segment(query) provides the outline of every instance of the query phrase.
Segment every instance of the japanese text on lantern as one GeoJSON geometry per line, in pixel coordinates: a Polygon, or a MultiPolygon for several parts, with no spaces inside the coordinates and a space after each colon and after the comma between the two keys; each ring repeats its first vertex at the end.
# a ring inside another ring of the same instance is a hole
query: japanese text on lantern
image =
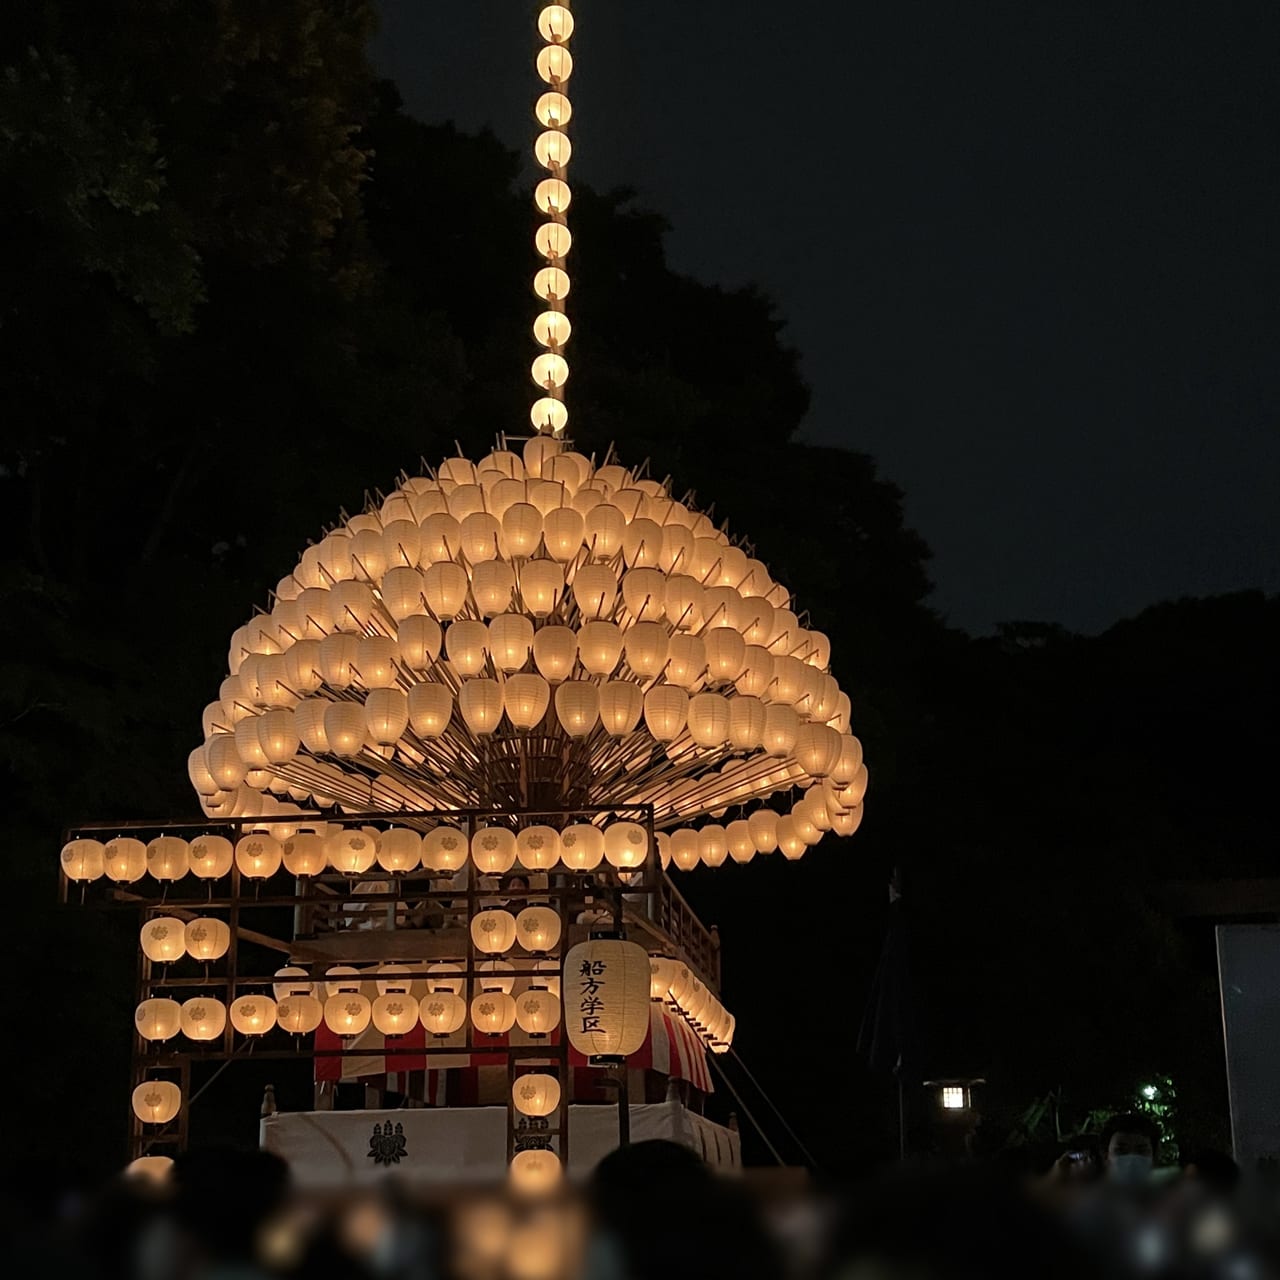
{"type": "Polygon", "coordinates": [[[581,992],[579,1010],[582,1021],[581,1031],[585,1033],[602,1030],[600,1019],[600,1014],[605,1002],[602,994],[605,986],[605,976],[608,966],[606,961],[598,959],[583,961],[579,971],[581,992]]]}

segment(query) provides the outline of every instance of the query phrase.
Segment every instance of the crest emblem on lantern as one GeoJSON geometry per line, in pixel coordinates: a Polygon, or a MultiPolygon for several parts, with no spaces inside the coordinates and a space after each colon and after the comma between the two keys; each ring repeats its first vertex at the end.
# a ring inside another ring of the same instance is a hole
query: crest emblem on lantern
{"type": "Polygon", "coordinates": [[[385,1125],[375,1123],[369,1142],[368,1157],[375,1161],[375,1165],[388,1166],[398,1163],[407,1156],[406,1139],[404,1135],[402,1123],[387,1121],[385,1125]]]}

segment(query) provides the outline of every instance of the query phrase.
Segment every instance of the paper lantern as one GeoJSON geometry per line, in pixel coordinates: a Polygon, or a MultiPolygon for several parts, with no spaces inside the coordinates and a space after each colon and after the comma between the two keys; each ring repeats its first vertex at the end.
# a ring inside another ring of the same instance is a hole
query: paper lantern
{"type": "Polygon", "coordinates": [[[534,629],[531,620],[522,614],[503,613],[492,619],[488,625],[488,648],[495,664],[502,672],[517,672],[527,663],[534,636],[534,629]]]}
{"type": "Polygon", "coordinates": [[[169,1081],[151,1080],[140,1084],[133,1090],[131,1102],[134,1114],[143,1124],[166,1125],[176,1117],[181,1107],[182,1095],[179,1086],[169,1081]]]}
{"type": "Polygon", "coordinates": [[[838,835],[845,837],[852,836],[860,826],[863,814],[864,808],[860,805],[853,809],[841,812],[833,815],[832,830],[838,835]]]}
{"type": "Polygon", "coordinates": [[[595,726],[599,718],[599,687],[593,683],[585,681],[566,681],[555,689],[555,706],[557,719],[569,738],[578,739],[586,737],[595,726]]]}
{"type": "Polygon", "coordinates": [[[338,1036],[349,1037],[359,1035],[367,1029],[371,1021],[372,1005],[368,998],[358,992],[343,992],[326,999],[323,1010],[323,1018],[326,1026],[338,1036]]]}
{"type": "Polygon", "coordinates": [[[550,700],[550,688],[548,683],[540,674],[525,673],[512,675],[507,678],[503,691],[504,705],[508,717],[514,727],[523,730],[531,730],[541,721],[547,710],[550,700]]]}
{"type": "Polygon", "coordinates": [[[514,501],[507,506],[500,517],[507,551],[510,557],[530,557],[535,553],[542,539],[543,516],[536,506],[526,501],[514,501]]]}
{"type": "Polygon", "coordinates": [[[464,983],[462,966],[449,962],[436,962],[429,966],[426,982],[427,990],[432,993],[448,992],[457,995],[462,993],[464,983]]]}
{"type": "Polygon", "coordinates": [[[194,875],[203,879],[217,879],[229,873],[234,861],[234,851],[231,842],[224,837],[212,835],[198,837],[190,842],[188,849],[190,868],[194,875]]]}
{"type": "Polygon", "coordinates": [[[438,659],[443,641],[443,631],[434,619],[423,614],[416,613],[400,619],[397,631],[397,648],[400,659],[411,671],[425,671],[438,659]]]}
{"type": "Polygon", "coordinates": [[[273,994],[277,1003],[293,996],[315,994],[315,985],[311,980],[306,970],[296,966],[286,966],[277,970],[273,976],[278,980],[273,983],[273,994]]]}
{"type": "Polygon", "coordinates": [[[558,944],[561,934],[561,924],[559,914],[549,907],[529,906],[520,911],[516,918],[516,937],[519,945],[529,952],[536,953],[550,951],[558,944]]]}
{"type": "Polygon", "coordinates": [[[618,590],[618,581],[613,569],[607,565],[585,564],[576,571],[572,587],[574,599],[583,617],[590,620],[606,619],[612,614],[618,590]]]}
{"type": "Polygon", "coordinates": [[[103,852],[105,873],[108,878],[117,883],[129,883],[136,882],[145,874],[147,862],[145,845],[139,840],[128,837],[118,837],[107,842],[103,852]]]}
{"type": "Polygon", "coordinates": [[[441,1038],[454,1034],[461,1028],[466,1017],[467,1007],[459,995],[447,990],[438,990],[422,999],[419,1005],[419,1019],[428,1033],[441,1038]]]}
{"type": "Polygon", "coordinates": [[[672,861],[677,868],[684,871],[690,871],[699,864],[700,858],[698,834],[696,830],[689,828],[681,828],[671,833],[671,845],[672,861]]]}
{"type": "Polygon", "coordinates": [[[515,589],[515,575],[510,565],[502,561],[484,561],[473,566],[471,589],[477,607],[483,616],[490,617],[501,614],[509,609],[515,589]]]}
{"type": "Polygon", "coordinates": [[[706,670],[706,651],[704,641],[699,637],[678,632],[670,638],[667,663],[664,674],[668,683],[687,689],[693,688],[702,678],[706,670]]]}
{"type": "MultiPolygon", "coordinates": [[[[532,1198],[550,1194],[560,1185],[563,1175],[561,1161],[554,1151],[538,1148],[530,1148],[515,1152],[509,1167],[509,1179],[512,1192],[521,1197],[532,1198]]],[[[522,1242],[526,1237],[514,1237],[516,1243],[522,1242]]],[[[554,1253],[552,1258],[558,1258],[560,1254],[554,1253]]]]}
{"type": "Polygon", "coordinates": [[[328,864],[336,871],[346,875],[362,875],[373,866],[377,858],[378,838],[369,831],[346,828],[332,832],[325,840],[325,851],[328,864]]]}
{"type": "Polygon", "coordinates": [[[754,857],[757,851],[748,821],[739,819],[729,823],[726,829],[726,840],[730,857],[736,862],[742,864],[750,862],[754,857]]]}
{"type": "Polygon", "coordinates": [[[306,877],[320,874],[325,868],[327,864],[323,838],[314,833],[300,833],[282,843],[282,861],[287,872],[296,877],[306,877]]]}
{"type": "Polygon", "coordinates": [[[516,998],[516,1022],[526,1034],[537,1037],[546,1036],[559,1025],[561,1013],[559,999],[548,991],[538,990],[528,990],[516,998]]]}
{"type": "Polygon", "coordinates": [[[729,698],[729,744],[739,751],[755,751],[764,745],[767,716],[766,705],[757,697],[741,695],[729,698]]]}
{"type": "Polygon", "coordinates": [[[454,872],[461,869],[466,863],[468,846],[466,838],[461,830],[451,825],[443,824],[429,831],[422,841],[422,864],[430,870],[454,872]]]}
{"type": "Polygon", "coordinates": [[[717,867],[723,864],[728,854],[727,838],[725,828],[717,824],[708,824],[700,829],[698,833],[699,858],[702,863],[710,867],[717,867]]]}
{"type": "MultiPolygon", "coordinates": [[[[562,563],[574,560],[582,548],[584,532],[584,517],[571,506],[559,506],[547,512],[543,518],[543,542],[548,555],[562,563]]],[[[551,361],[562,360],[559,356],[546,353],[538,359],[551,361]]]]}
{"type": "Polygon", "coordinates": [[[150,841],[146,847],[147,868],[152,877],[161,881],[176,881],[186,875],[189,868],[189,852],[187,842],[175,837],[161,836],[150,841]]]}
{"type": "Polygon", "coordinates": [[[571,204],[571,190],[563,180],[555,178],[547,178],[538,183],[535,189],[535,201],[538,208],[544,214],[551,215],[564,212],[571,204]]]}
{"type": "Polygon", "coordinates": [[[839,760],[842,745],[841,736],[834,729],[822,724],[809,723],[798,726],[792,751],[795,759],[809,776],[818,779],[828,776],[839,760]]]}
{"type": "Polygon", "coordinates": [[[241,1035],[256,1036],[265,1034],[275,1026],[277,1021],[277,1005],[272,999],[264,995],[244,995],[233,1001],[229,1010],[229,1016],[233,1029],[241,1035]]]}
{"type": "Polygon", "coordinates": [[[493,733],[498,727],[502,717],[504,706],[502,685],[496,680],[482,678],[463,681],[458,698],[459,709],[466,724],[473,733],[483,736],[493,733]]]}
{"type": "Polygon", "coordinates": [[[799,831],[795,819],[789,815],[777,818],[777,847],[789,861],[802,857],[808,846],[799,831]]]}
{"type": "Polygon", "coordinates": [[[416,831],[406,828],[393,828],[381,834],[376,843],[376,858],[379,866],[388,872],[401,873],[412,870],[418,866],[421,858],[422,840],[416,831]]]}
{"type": "Polygon", "coordinates": [[[206,762],[209,773],[221,789],[232,789],[244,780],[245,766],[238,753],[234,734],[216,734],[206,742],[205,750],[206,762]]]}
{"type": "Polygon", "coordinates": [[[208,1042],[220,1038],[226,1026],[227,1010],[222,1001],[212,997],[196,996],[182,1003],[180,1014],[182,1032],[189,1039],[196,1042],[208,1042]]]}
{"type": "Polygon", "coordinates": [[[494,562],[505,550],[502,526],[498,518],[492,513],[485,511],[477,511],[469,514],[461,521],[460,533],[462,550],[468,562],[474,567],[480,564],[494,562]]]}
{"type": "Polygon", "coordinates": [[[571,825],[565,829],[561,836],[562,858],[566,866],[577,871],[593,871],[603,859],[605,848],[605,833],[593,825],[583,823],[571,825]]]}
{"type": "Polygon", "coordinates": [[[540,674],[551,684],[556,684],[568,678],[572,673],[577,657],[577,633],[567,626],[553,625],[540,628],[535,634],[532,643],[534,662],[540,674]]]}
{"type": "Polygon", "coordinates": [[[466,570],[459,564],[447,560],[430,564],[423,573],[424,597],[429,611],[437,620],[450,621],[465,607],[468,590],[468,578],[466,570]]]}
{"type": "Polygon", "coordinates": [[[509,911],[493,909],[477,913],[471,922],[470,931],[473,942],[476,948],[488,954],[499,954],[508,950],[513,946],[516,938],[516,919],[509,911]]]}
{"type": "Polygon", "coordinates": [[[476,986],[480,992],[500,992],[511,995],[515,984],[515,966],[506,960],[496,959],[487,959],[476,964],[476,986]]]}
{"type": "Polygon", "coordinates": [[[296,1035],[310,1034],[316,1030],[324,1018],[324,1007],[318,998],[312,995],[292,995],[278,1001],[276,1007],[277,1024],[286,1031],[296,1035]]]}
{"type": "Polygon", "coordinates": [[[503,874],[511,868],[516,858],[516,837],[514,832],[506,828],[494,826],[485,826],[477,829],[472,837],[471,844],[472,859],[479,870],[488,874],[503,874]]]}
{"type": "Polygon", "coordinates": [[[534,825],[522,829],[517,836],[517,855],[521,865],[530,870],[548,870],[554,867],[560,859],[561,846],[559,833],[553,828],[545,825],[534,825]]]}
{"type": "Polygon", "coordinates": [[[556,1111],[560,1105],[561,1091],[559,1080],[547,1073],[531,1072],[517,1077],[512,1084],[512,1099],[515,1110],[524,1115],[535,1117],[545,1117],[556,1111]]]}
{"type": "Polygon", "coordinates": [[[228,952],[231,938],[230,927],[223,920],[211,917],[201,917],[187,922],[184,931],[184,948],[194,959],[207,963],[220,958],[228,952]]]}
{"type": "Polygon", "coordinates": [[[624,651],[627,664],[634,674],[644,679],[655,677],[661,673],[666,665],[670,642],[670,635],[661,624],[654,622],[638,622],[627,631],[624,642],[624,651]]]}
{"type": "Polygon", "coordinates": [[[631,869],[643,866],[648,853],[648,837],[645,829],[641,824],[628,821],[610,823],[604,830],[604,841],[605,857],[612,866],[622,869],[631,869]]]}
{"type": "Polygon", "coordinates": [[[760,808],[748,815],[747,822],[756,851],[764,855],[778,849],[778,838],[777,831],[778,815],[772,809],[760,808]]]}
{"type": "Polygon", "coordinates": [[[769,757],[784,758],[790,756],[794,747],[800,724],[798,715],[792,707],[779,703],[767,704],[764,740],[764,748],[769,757]]]}
{"type": "Polygon", "coordinates": [[[478,993],[471,1002],[471,1016],[474,1027],[481,1033],[491,1035],[505,1034],[515,1022],[516,1012],[516,1003],[510,995],[500,991],[478,993]]]}
{"type": "Polygon", "coordinates": [[[562,300],[567,297],[571,289],[571,280],[567,273],[559,267],[543,267],[534,275],[534,290],[537,296],[553,305],[556,300],[562,300]]]}
{"type": "MultiPolygon", "coordinates": [[[[664,616],[667,581],[666,575],[657,568],[633,568],[622,576],[621,586],[626,607],[637,622],[652,626],[660,623],[664,616]]],[[[664,625],[659,631],[643,633],[651,637],[661,635],[665,657],[665,644],[669,631],[664,625]]],[[[635,671],[640,672],[628,651],[628,660],[635,671]]],[[[628,635],[629,648],[635,644],[635,637],[628,635]]]]}
{"type": "Polygon", "coordinates": [[[685,690],[669,685],[657,685],[644,695],[644,717],[647,728],[654,738],[662,742],[672,741],[684,727],[687,715],[689,699],[685,690]]]}
{"type": "Polygon", "coordinates": [[[847,787],[857,775],[863,761],[862,743],[851,734],[844,733],[840,735],[841,746],[837,761],[830,772],[831,781],[838,787],[847,787]]]}
{"type": "Polygon", "coordinates": [[[371,1019],[375,1028],[385,1036],[403,1036],[417,1026],[419,1019],[419,1003],[416,998],[406,993],[381,994],[371,1004],[371,1019]]]}
{"type": "Polygon", "coordinates": [[[409,717],[414,733],[425,739],[438,739],[447,729],[452,715],[453,703],[452,693],[446,685],[434,683],[422,683],[411,686],[407,694],[409,717]]]}
{"type": "Polygon", "coordinates": [[[699,693],[690,698],[687,716],[690,736],[699,747],[712,748],[723,745],[729,736],[730,720],[730,700],[722,695],[713,693],[699,693]]]}
{"type": "Polygon", "coordinates": [[[332,754],[343,757],[356,756],[363,748],[366,737],[366,726],[363,706],[359,702],[342,701],[329,704],[324,711],[324,731],[329,750],[332,754]]]}
{"type": "Polygon", "coordinates": [[[235,848],[235,862],[242,876],[251,879],[265,879],[274,874],[281,866],[282,852],[280,842],[265,832],[252,832],[240,838],[235,848]]]}
{"type": "Polygon", "coordinates": [[[448,658],[458,675],[465,677],[477,676],[485,666],[489,629],[484,623],[474,620],[460,620],[451,623],[445,633],[445,648],[448,658]]]}
{"type": "Polygon", "coordinates": [[[375,688],[368,693],[364,708],[366,733],[369,740],[378,745],[390,745],[396,743],[407,728],[409,721],[409,706],[406,694],[399,689],[385,688],[375,688]]]}
{"type": "Polygon", "coordinates": [[[519,586],[525,609],[536,618],[545,617],[556,608],[564,589],[564,570],[562,565],[551,559],[528,560],[521,570],[519,576],[519,586]]]}
{"type": "Polygon", "coordinates": [[[105,868],[104,845],[95,839],[76,839],[64,845],[60,855],[60,864],[65,875],[72,881],[83,882],[93,881],[103,876],[105,868]]]}
{"type": "Polygon", "coordinates": [[[729,631],[732,642],[727,651],[717,650],[721,655],[730,659],[726,664],[726,669],[732,670],[722,678],[733,679],[738,674],[745,648],[745,642],[740,633],[739,624],[746,612],[740,595],[733,587],[724,585],[712,585],[705,588],[702,600],[702,607],[704,623],[704,637],[709,641],[716,632],[729,631]],[[734,654],[739,660],[736,665],[731,661],[734,654]]]}
{"type": "Polygon", "coordinates": [[[300,737],[295,727],[294,712],[290,709],[276,709],[268,711],[258,718],[256,724],[260,744],[267,762],[271,764],[287,763],[296,757],[300,744],[300,737]]]}
{"type": "Polygon", "coordinates": [[[156,1042],[167,1041],[177,1034],[182,1024],[181,1007],[175,1000],[164,998],[152,998],[140,1002],[135,1013],[135,1025],[140,1036],[147,1041],[156,1042]]]}
{"type": "Polygon", "coordinates": [[[574,18],[568,7],[560,4],[553,4],[545,7],[540,11],[537,21],[538,32],[546,42],[553,44],[561,44],[568,41],[574,30],[574,18]]]}
{"type": "Polygon", "coordinates": [[[565,95],[553,91],[540,95],[535,106],[535,116],[544,127],[562,128],[572,116],[572,107],[570,101],[565,95]]]}
{"type": "Polygon", "coordinates": [[[566,1031],[573,1047],[593,1061],[615,1061],[624,1059],[639,1050],[649,1030],[650,967],[648,954],[637,944],[623,940],[601,938],[575,945],[564,958],[566,1031]]]}
{"type": "Polygon", "coordinates": [[[627,680],[614,680],[599,687],[599,715],[602,726],[610,736],[620,737],[635,731],[643,711],[643,690],[639,685],[627,680]]]}
{"type": "Polygon", "coordinates": [[[623,642],[622,634],[616,624],[606,621],[589,621],[580,628],[578,635],[578,655],[583,667],[592,675],[606,677],[612,674],[622,656],[623,642]]]}
{"type": "Polygon", "coordinates": [[[182,957],[186,951],[184,930],[185,926],[181,919],[161,916],[145,921],[140,931],[140,942],[143,953],[149,960],[159,963],[170,963],[182,957]]]}

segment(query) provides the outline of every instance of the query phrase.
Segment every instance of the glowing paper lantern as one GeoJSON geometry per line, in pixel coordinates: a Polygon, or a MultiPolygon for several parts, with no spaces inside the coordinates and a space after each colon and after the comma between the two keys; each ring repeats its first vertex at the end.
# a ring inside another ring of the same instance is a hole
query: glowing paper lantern
{"type": "Polygon", "coordinates": [[[623,642],[622,634],[615,623],[604,621],[589,621],[582,626],[578,634],[578,655],[583,667],[594,676],[606,677],[612,674],[622,656],[623,642]]]}
{"type": "Polygon", "coordinates": [[[362,875],[374,865],[377,855],[378,841],[376,836],[361,829],[340,829],[331,833],[325,840],[325,852],[328,863],[334,870],[347,875],[362,875]]]}
{"type": "Polygon", "coordinates": [[[375,688],[368,694],[364,708],[366,733],[369,740],[378,745],[390,745],[396,743],[407,728],[409,721],[409,709],[407,695],[399,689],[387,688],[375,688]]]}
{"type": "Polygon", "coordinates": [[[372,1003],[371,1016],[374,1027],[385,1036],[404,1036],[417,1025],[419,1020],[419,1002],[412,995],[405,993],[380,994],[372,1003]]]}
{"type": "Polygon", "coordinates": [[[517,672],[527,663],[534,636],[534,629],[531,620],[522,614],[503,613],[493,618],[488,625],[488,648],[495,664],[502,672],[517,672]]]}
{"type": "Polygon", "coordinates": [[[146,848],[147,869],[154,879],[162,881],[176,881],[186,875],[189,869],[189,853],[187,841],[174,837],[162,836],[151,840],[146,848]]]}
{"type": "Polygon", "coordinates": [[[571,738],[577,739],[586,737],[594,727],[599,718],[599,688],[596,684],[585,681],[566,681],[555,689],[555,706],[557,718],[565,732],[571,738]]]}
{"type": "Polygon", "coordinates": [[[212,880],[220,878],[230,872],[234,859],[234,851],[230,841],[220,836],[210,835],[196,838],[190,842],[188,853],[191,871],[199,878],[212,880]]]}
{"type": "Polygon", "coordinates": [[[599,687],[599,715],[602,726],[610,736],[619,737],[631,733],[636,729],[643,711],[643,691],[639,685],[626,680],[614,680],[599,687]]]}
{"type": "Polygon", "coordinates": [[[477,735],[484,736],[492,733],[498,728],[504,710],[503,689],[498,681],[490,679],[471,679],[463,682],[458,697],[459,710],[469,729],[477,735]]]}
{"type": "Polygon", "coordinates": [[[778,815],[772,809],[762,808],[754,811],[747,818],[748,827],[757,852],[764,855],[778,849],[778,838],[777,831],[778,815]]]}
{"type": "Polygon", "coordinates": [[[685,690],[669,685],[657,685],[644,695],[644,719],[651,735],[659,741],[666,742],[672,741],[684,727],[687,715],[689,699],[685,690]]]}
{"type": "Polygon", "coordinates": [[[577,657],[577,633],[567,626],[553,625],[540,628],[535,634],[532,643],[534,662],[540,674],[551,684],[556,684],[568,678],[572,673],[577,657]]]}
{"type": "Polygon", "coordinates": [[[677,868],[684,871],[692,870],[700,861],[699,843],[697,831],[690,828],[681,828],[671,833],[671,849],[672,861],[677,868]]]}
{"type": "Polygon", "coordinates": [[[516,938],[516,919],[509,911],[495,909],[478,912],[471,922],[470,931],[473,942],[476,948],[488,954],[499,954],[508,950],[514,945],[516,938]]]}
{"type": "Polygon", "coordinates": [[[489,959],[480,962],[477,966],[477,986],[480,991],[499,991],[511,995],[515,985],[514,965],[503,959],[489,959]]]}
{"type": "Polygon", "coordinates": [[[558,1156],[551,1150],[529,1148],[515,1153],[509,1168],[509,1180],[513,1192],[524,1197],[534,1197],[548,1194],[559,1186],[563,1175],[562,1166],[558,1156]]]}
{"type": "Polygon", "coordinates": [[[282,852],[280,842],[266,833],[253,832],[245,835],[237,843],[235,850],[235,862],[242,876],[251,879],[265,879],[274,874],[281,866],[282,852]]]}
{"type": "Polygon", "coordinates": [[[841,736],[834,729],[822,724],[807,723],[798,727],[792,752],[796,760],[809,776],[818,779],[828,776],[839,761],[842,745],[841,736]]]}
{"type": "Polygon", "coordinates": [[[422,683],[411,686],[408,692],[408,707],[410,722],[415,733],[425,739],[437,739],[447,730],[452,715],[453,695],[446,685],[434,683],[422,683]]]}
{"type": "Polygon", "coordinates": [[[371,1001],[361,993],[347,991],[331,996],[326,1000],[323,1010],[323,1018],[327,1027],[336,1034],[345,1037],[356,1036],[365,1031],[370,1024],[372,1012],[371,1001]]]}
{"type": "Polygon", "coordinates": [[[117,837],[104,845],[104,864],[106,876],[117,883],[133,883],[145,874],[147,862],[145,845],[139,840],[127,837],[117,837]]]}
{"type": "Polygon", "coordinates": [[[282,843],[282,859],[285,870],[296,877],[314,876],[323,872],[327,864],[323,838],[314,833],[301,833],[282,843]]]}
{"type": "Polygon", "coordinates": [[[233,1001],[228,1011],[233,1030],[243,1035],[252,1036],[267,1034],[277,1023],[277,1007],[272,999],[264,995],[244,995],[233,1001]]]}
{"type": "Polygon", "coordinates": [[[206,1042],[215,1040],[223,1034],[227,1019],[227,1010],[222,1001],[211,997],[196,996],[182,1003],[180,1014],[181,1028],[187,1038],[197,1042],[206,1042]]]}
{"type": "Polygon", "coordinates": [[[650,966],[647,952],[635,943],[617,939],[594,939],[575,945],[564,958],[566,1031],[573,1047],[591,1059],[599,1061],[622,1060],[639,1050],[649,1029],[650,966]]]}
{"type": "Polygon", "coordinates": [[[700,829],[698,836],[699,857],[703,864],[713,868],[723,864],[728,854],[727,838],[725,828],[717,824],[708,824],[700,829]]]}
{"type": "Polygon", "coordinates": [[[437,962],[429,966],[426,984],[429,992],[451,992],[459,995],[463,989],[462,966],[449,962],[437,962]]]}
{"type": "Polygon", "coordinates": [[[430,831],[424,838],[422,844],[422,864],[430,870],[455,872],[465,865],[468,846],[466,838],[461,830],[451,825],[443,824],[430,831]]]}
{"type": "Polygon", "coordinates": [[[516,1003],[510,995],[500,991],[489,991],[478,994],[471,1002],[471,1018],[476,1030],[484,1034],[493,1035],[506,1034],[515,1022],[516,1014],[516,1003]]]}
{"type": "Polygon", "coordinates": [[[554,867],[561,858],[561,845],[559,833],[553,828],[543,825],[535,825],[522,829],[517,836],[517,855],[522,866],[530,870],[548,870],[554,867]]]}
{"type": "Polygon", "coordinates": [[[752,860],[757,851],[748,820],[740,820],[731,821],[726,828],[726,838],[730,857],[737,863],[744,864],[752,860]]]}
{"type": "Polygon", "coordinates": [[[180,1088],[170,1081],[152,1080],[139,1084],[132,1092],[132,1108],[135,1116],[144,1123],[162,1125],[169,1123],[176,1117],[181,1107],[182,1097],[180,1088]]]}
{"type": "Polygon", "coordinates": [[[640,867],[644,864],[648,850],[648,838],[644,827],[636,822],[620,821],[607,825],[604,834],[605,857],[612,866],[622,869],[631,869],[640,867]]]}
{"type": "Polygon", "coordinates": [[[532,729],[541,721],[547,710],[550,700],[550,688],[548,683],[541,675],[527,673],[512,675],[507,678],[503,691],[504,705],[508,717],[515,728],[525,730],[532,729]]]}
{"type": "Polygon", "coordinates": [[[388,872],[401,873],[414,869],[419,865],[422,849],[422,839],[416,831],[406,828],[391,828],[380,836],[377,842],[376,858],[379,865],[388,872]]]}
{"type": "Polygon", "coordinates": [[[521,947],[530,952],[538,953],[552,950],[560,940],[561,924],[559,914],[549,907],[529,906],[520,911],[516,918],[516,937],[521,947]]]}
{"type": "Polygon", "coordinates": [[[140,942],[143,953],[149,960],[159,963],[170,963],[182,957],[186,951],[184,933],[185,925],[181,919],[161,916],[145,922],[140,931],[140,942]]]}
{"type": "Polygon", "coordinates": [[[303,1035],[313,1033],[324,1019],[324,1007],[318,998],[313,995],[298,994],[278,1000],[276,1007],[277,1022],[280,1027],[294,1035],[303,1035]]]}
{"type": "Polygon", "coordinates": [[[776,827],[778,848],[788,860],[795,860],[802,857],[808,846],[799,831],[795,819],[788,815],[779,818],[776,827]]]}
{"type": "Polygon", "coordinates": [[[443,633],[438,623],[434,619],[423,614],[415,613],[400,619],[397,631],[397,647],[401,662],[414,671],[425,671],[438,659],[443,643],[443,633]]]}
{"type": "Polygon", "coordinates": [[[505,827],[487,826],[476,829],[471,841],[472,859],[479,870],[487,874],[503,874],[511,868],[516,858],[516,834],[505,827]]]}
{"type": "Polygon", "coordinates": [[[466,1018],[467,1006],[460,996],[448,990],[437,990],[424,998],[419,1004],[419,1018],[425,1029],[434,1036],[442,1038],[456,1033],[461,1027],[466,1018]]]}
{"type": "Polygon", "coordinates": [[[561,837],[562,858],[566,866],[574,870],[583,871],[594,870],[602,861],[605,850],[605,835],[599,828],[589,824],[575,824],[566,828],[561,837]]]}
{"type": "Polygon", "coordinates": [[[712,748],[723,745],[729,736],[731,701],[722,695],[713,693],[700,693],[690,698],[688,710],[688,726],[691,738],[699,747],[712,748]]]}
{"type": "Polygon", "coordinates": [[[60,864],[65,875],[72,881],[85,882],[95,880],[103,876],[105,868],[104,847],[101,842],[91,839],[78,839],[67,843],[63,848],[60,855],[60,864]]]}
{"type": "Polygon", "coordinates": [[[484,668],[490,632],[484,623],[473,620],[459,620],[451,623],[445,633],[445,647],[448,658],[458,675],[468,677],[478,675],[484,668]]]}
{"type": "Polygon", "coordinates": [[[548,991],[531,989],[516,998],[516,1022],[525,1033],[534,1036],[546,1036],[559,1025],[561,1013],[559,999],[548,991]]]}
{"type": "Polygon", "coordinates": [[[209,917],[201,917],[187,923],[184,930],[184,948],[193,958],[206,963],[221,958],[229,949],[231,935],[229,925],[220,919],[209,917]]]}
{"type": "Polygon", "coordinates": [[[139,1034],[143,1039],[154,1042],[168,1040],[178,1033],[181,1026],[181,1007],[176,1001],[165,998],[151,998],[140,1003],[135,1013],[135,1025],[139,1034]]]}
{"type": "Polygon", "coordinates": [[[518,1077],[512,1084],[512,1098],[515,1109],[524,1116],[542,1117],[550,1115],[559,1107],[561,1095],[560,1085],[556,1077],[545,1073],[531,1072],[518,1077]]]}

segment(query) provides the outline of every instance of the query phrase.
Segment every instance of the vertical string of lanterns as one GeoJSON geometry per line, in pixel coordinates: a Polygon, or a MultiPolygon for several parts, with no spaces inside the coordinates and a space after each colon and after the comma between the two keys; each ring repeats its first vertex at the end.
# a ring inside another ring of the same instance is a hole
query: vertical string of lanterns
{"type": "Polygon", "coordinates": [[[565,263],[573,240],[565,218],[572,196],[565,176],[572,149],[566,130],[573,109],[564,91],[572,72],[573,60],[567,44],[575,27],[567,0],[544,7],[537,17],[537,30],[544,43],[535,59],[538,76],[547,87],[535,103],[535,116],[541,128],[534,145],[535,160],[547,174],[535,187],[535,203],[542,218],[535,235],[535,246],[543,262],[534,276],[534,291],[543,306],[533,328],[535,340],[544,349],[533,361],[530,374],[539,394],[530,412],[532,427],[538,433],[563,438],[569,420],[563,392],[569,373],[564,351],[572,328],[564,306],[571,285],[565,263]]]}

